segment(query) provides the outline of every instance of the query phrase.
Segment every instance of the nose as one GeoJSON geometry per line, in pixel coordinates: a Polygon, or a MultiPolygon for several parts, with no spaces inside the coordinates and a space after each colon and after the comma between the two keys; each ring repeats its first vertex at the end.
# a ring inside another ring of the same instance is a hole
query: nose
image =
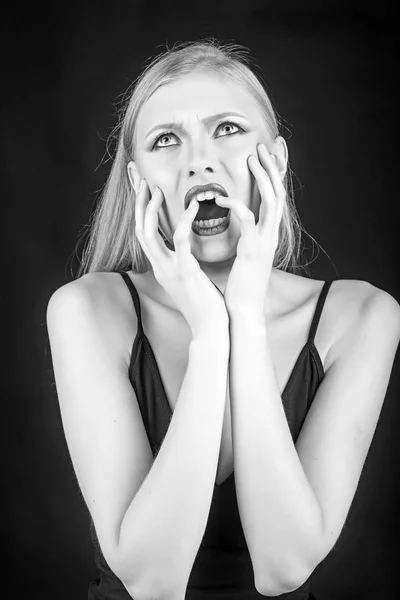
{"type": "Polygon", "coordinates": [[[213,153],[213,149],[205,141],[196,140],[193,144],[189,156],[187,166],[187,174],[191,177],[205,173],[214,173],[216,169],[216,159],[213,153]]]}
{"type": "Polygon", "coordinates": [[[207,173],[214,173],[214,169],[210,166],[208,166],[205,162],[204,164],[196,165],[196,167],[195,168],[192,164],[192,168],[189,169],[189,176],[192,177],[197,174],[200,174],[204,172],[207,173]]]}

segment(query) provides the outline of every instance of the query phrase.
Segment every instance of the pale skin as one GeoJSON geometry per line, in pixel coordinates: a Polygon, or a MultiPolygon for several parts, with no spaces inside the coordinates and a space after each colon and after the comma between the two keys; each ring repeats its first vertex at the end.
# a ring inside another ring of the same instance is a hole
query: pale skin
{"type": "MultiPolygon", "coordinates": [[[[279,594],[298,588],[332,549],[344,525],[378,421],[400,335],[400,307],[389,294],[364,282],[349,281],[338,301],[338,316],[324,361],[325,377],[318,389],[296,444],[292,439],[285,415],[271,357],[269,324],[279,312],[284,275],[272,267],[285,193],[282,181],[286,170],[288,153],[285,141],[279,136],[273,139],[267,130],[256,103],[244,88],[218,79],[206,72],[194,74],[159,89],[142,108],[137,124],[135,158],[128,166],[129,179],[137,192],[141,180],[145,180],[152,195],[158,185],[166,202],[157,208],[160,226],[170,240],[185,209],[183,202],[186,191],[194,185],[211,181],[224,185],[230,197],[216,201],[233,212],[227,236],[200,237],[189,232],[190,249],[204,272],[222,292],[229,317],[231,354],[229,375],[235,481],[240,517],[257,579],[262,583],[262,573],[282,574],[279,594]],[[147,137],[147,132],[159,123],[182,122],[185,132],[173,128],[159,140],[160,149],[151,150],[155,140],[166,128],[160,128],[147,137]],[[206,125],[201,121],[207,117],[226,112],[242,113],[243,117],[228,116],[206,125]],[[222,120],[230,122],[217,129],[222,120]],[[246,129],[239,134],[236,126],[246,129]]],[[[163,244],[155,227],[154,236],[163,244]]]]}

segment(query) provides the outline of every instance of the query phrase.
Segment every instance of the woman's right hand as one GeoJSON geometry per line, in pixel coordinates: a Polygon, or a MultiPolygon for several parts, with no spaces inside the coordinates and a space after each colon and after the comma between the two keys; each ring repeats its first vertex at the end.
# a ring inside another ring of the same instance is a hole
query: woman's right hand
{"type": "Polygon", "coordinates": [[[135,207],[135,234],[152,266],[155,278],[173,299],[186,320],[191,329],[193,337],[198,337],[219,327],[228,329],[229,319],[223,296],[216,288],[213,283],[202,270],[198,262],[192,254],[189,239],[192,223],[198,211],[199,203],[193,199],[182,216],[173,235],[174,251],[167,248],[158,230],[159,223],[158,216],[159,210],[164,200],[164,195],[158,187],[150,199],[150,192],[146,180],[142,179],[136,198],[135,207]]]}

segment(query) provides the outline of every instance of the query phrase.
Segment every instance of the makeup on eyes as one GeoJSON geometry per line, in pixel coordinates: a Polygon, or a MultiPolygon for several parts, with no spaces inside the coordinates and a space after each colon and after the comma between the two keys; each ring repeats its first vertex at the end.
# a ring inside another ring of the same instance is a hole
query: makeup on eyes
{"type": "MultiPolygon", "coordinates": [[[[238,131],[237,131],[219,136],[217,137],[228,137],[232,135],[246,133],[246,131],[243,126],[236,122],[232,121],[222,121],[217,125],[216,130],[217,131],[224,126],[232,126],[238,128],[238,131]]],[[[173,136],[177,137],[173,131],[169,130],[163,132],[156,137],[152,143],[151,150],[158,150],[162,148],[166,148],[173,147],[177,146],[179,144],[170,144],[166,146],[157,146],[157,142],[161,139],[166,136],[173,136]]]]}

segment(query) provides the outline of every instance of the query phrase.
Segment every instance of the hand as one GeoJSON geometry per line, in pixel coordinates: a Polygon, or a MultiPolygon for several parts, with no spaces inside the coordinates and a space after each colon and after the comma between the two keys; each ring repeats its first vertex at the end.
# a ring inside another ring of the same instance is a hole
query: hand
{"type": "Polygon", "coordinates": [[[164,196],[161,190],[157,187],[149,201],[150,192],[147,183],[143,178],[136,197],[135,208],[135,233],[142,247],[152,266],[155,278],[160,284],[171,296],[191,328],[193,337],[210,334],[225,328],[228,333],[229,319],[223,297],[211,281],[202,270],[198,262],[191,252],[189,238],[192,223],[197,214],[199,206],[198,201],[193,200],[181,217],[173,237],[175,250],[170,250],[166,247],[158,229],[159,210],[164,200],[164,196]]]}
{"type": "Polygon", "coordinates": [[[279,239],[279,226],[281,222],[286,191],[277,168],[275,160],[262,143],[258,147],[259,160],[253,156],[248,157],[248,165],[256,180],[260,192],[261,200],[258,224],[255,224],[255,215],[239,199],[227,198],[219,195],[214,201],[220,206],[230,208],[232,213],[239,221],[241,233],[237,248],[237,255],[232,267],[225,289],[224,298],[228,313],[237,308],[253,310],[258,308],[263,312],[275,253],[279,239]]]}

